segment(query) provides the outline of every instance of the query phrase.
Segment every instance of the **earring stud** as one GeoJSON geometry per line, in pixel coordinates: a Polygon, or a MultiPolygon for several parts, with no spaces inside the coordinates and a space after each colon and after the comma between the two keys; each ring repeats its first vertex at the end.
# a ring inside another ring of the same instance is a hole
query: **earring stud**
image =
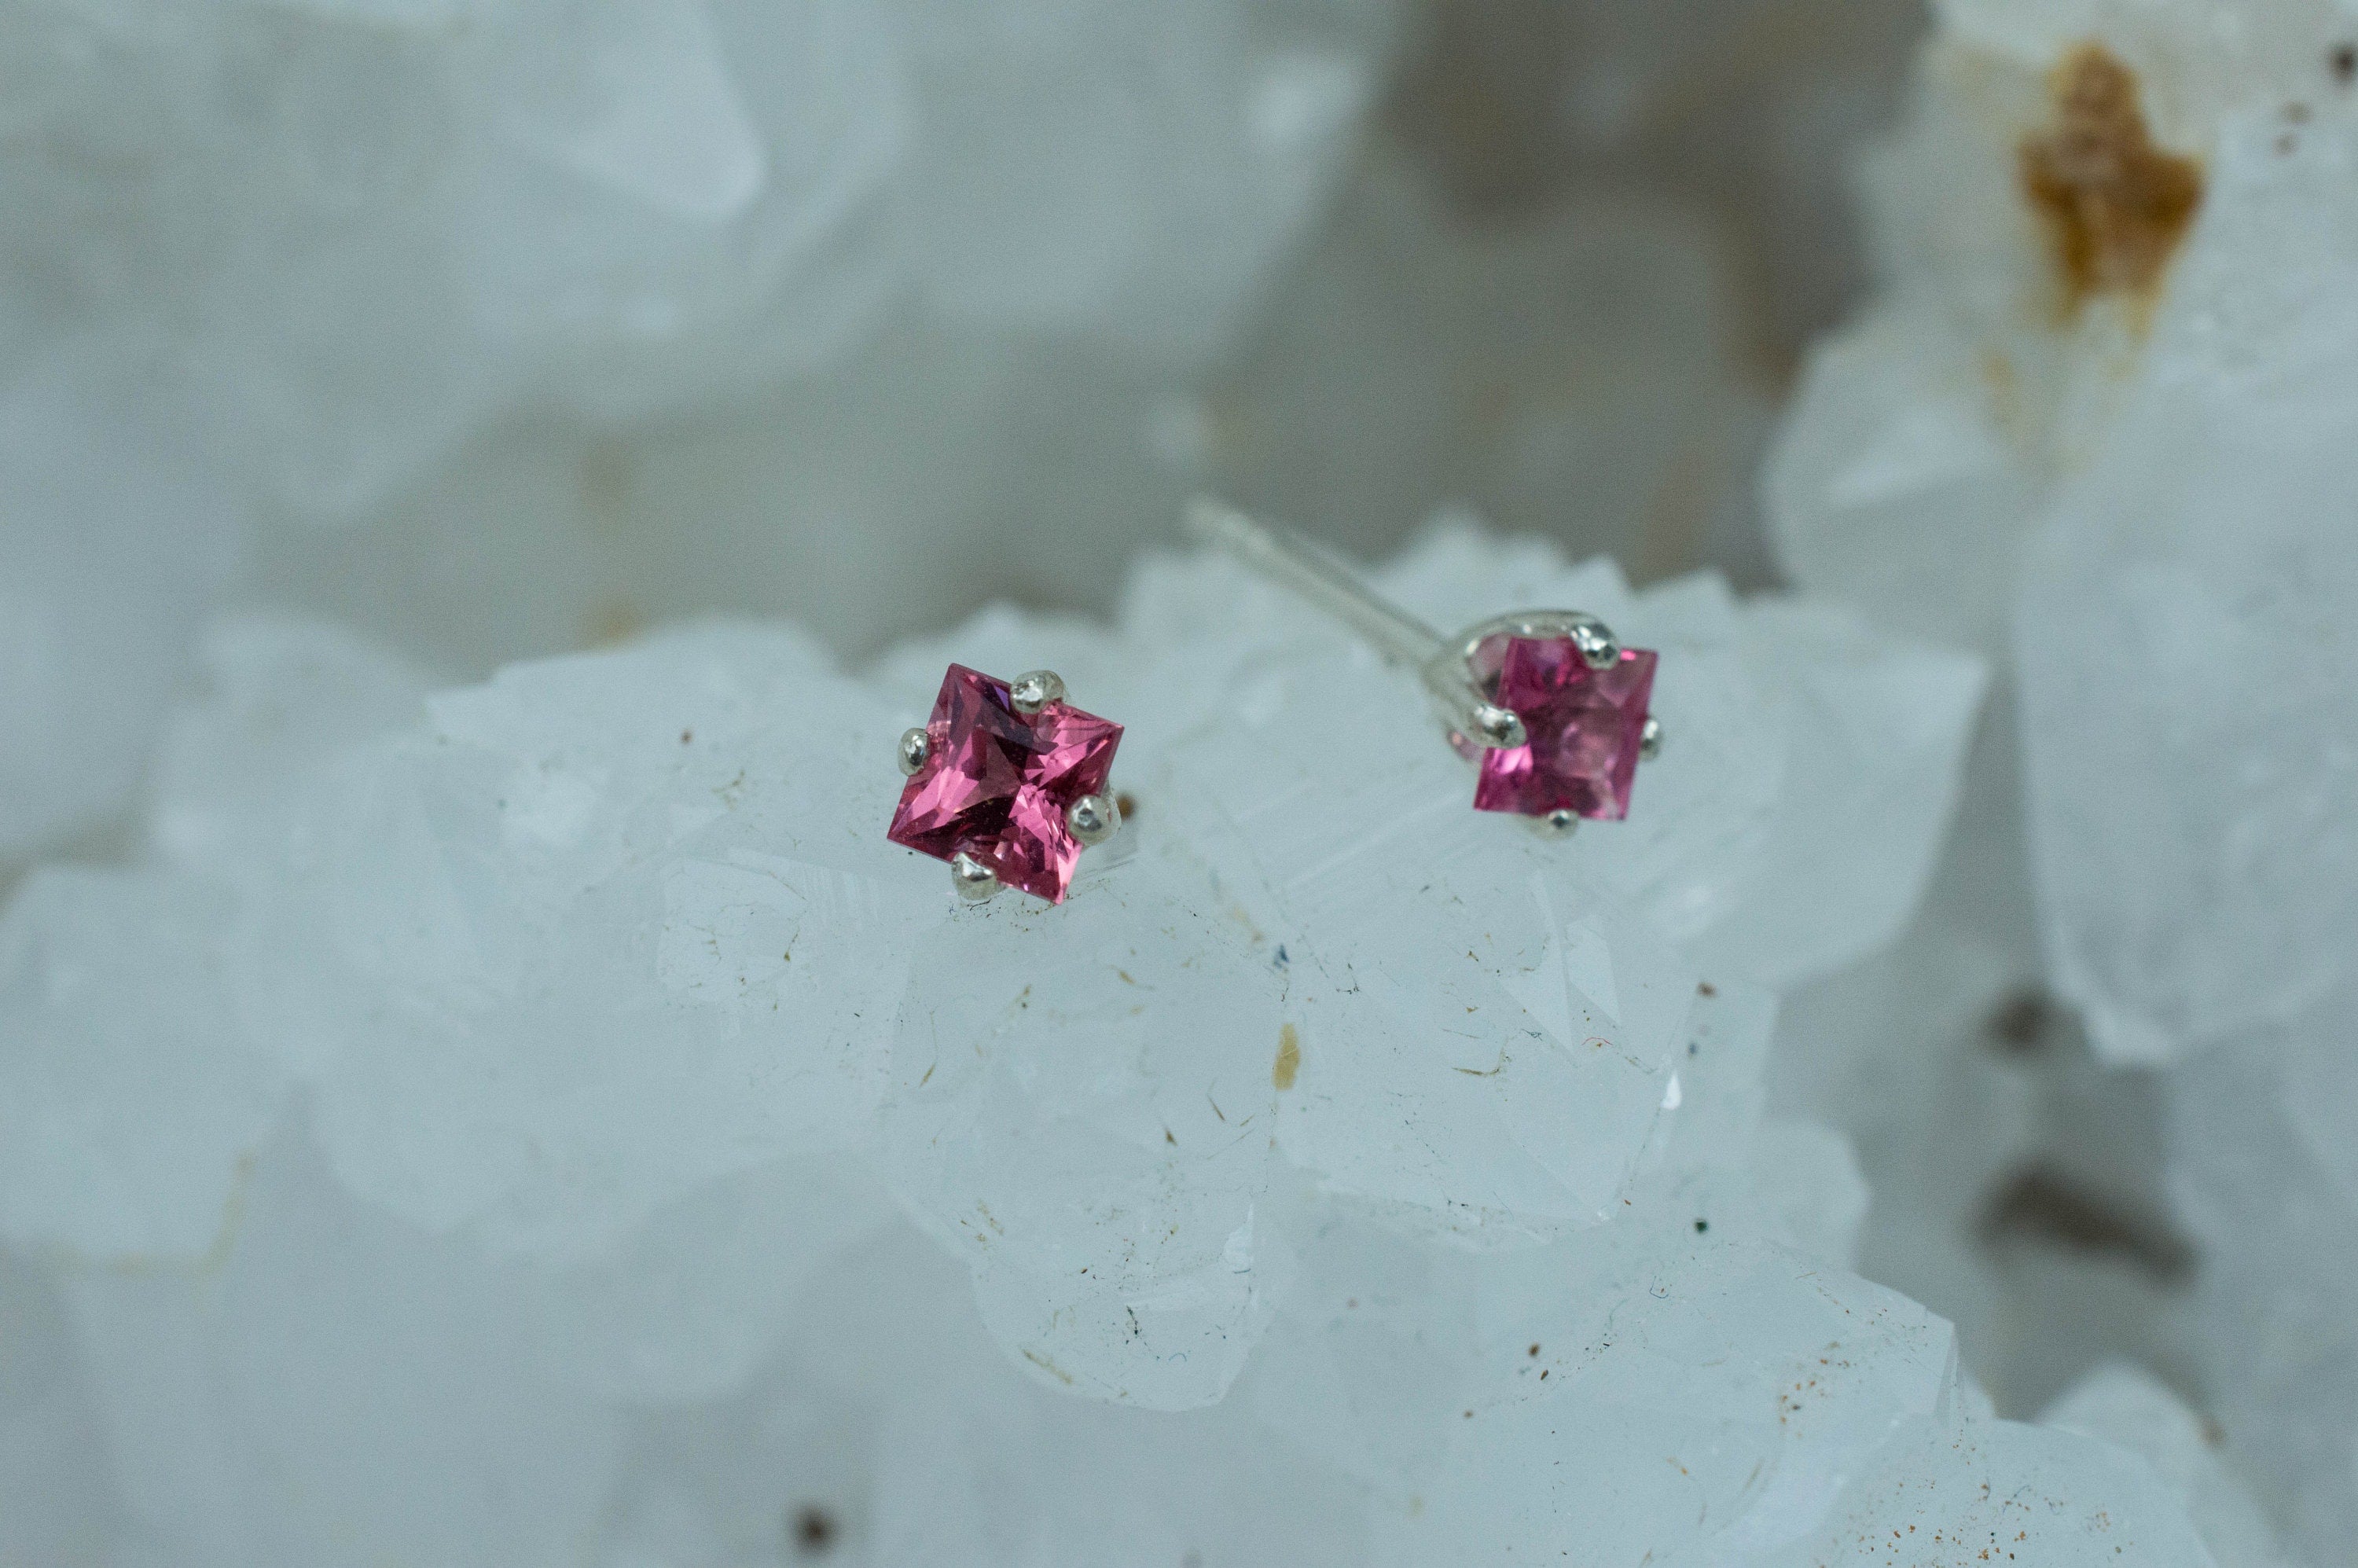
{"type": "Polygon", "coordinates": [[[1577,611],[1533,611],[1495,616],[1449,639],[1365,588],[1351,571],[1313,541],[1290,530],[1260,523],[1215,501],[1200,497],[1188,508],[1187,526],[1200,541],[1226,550],[1252,570],[1346,622],[1388,661],[1417,672],[1455,749],[1479,766],[1475,808],[1521,815],[1545,834],[1568,835],[1582,820],[1626,817],[1638,763],[1660,753],[1663,729],[1649,709],[1658,657],[1654,651],[1624,647],[1602,620],[1577,611]]]}
{"type": "Polygon", "coordinates": [[[1055,904],[1064,900],[1084,848],[1107,843],[1120,828],[1120,810],[1106,785],[1123,727],[1067,704],[1064,681],[1053,671],[1033,671],[1006,682],[955,663],[948,665],[928,721],[902,734],[896,754],[906,781],[887,833],[889,841],[951,863],[953,886],[962,898],[978,903],[1010,886],[1055,904]]]}

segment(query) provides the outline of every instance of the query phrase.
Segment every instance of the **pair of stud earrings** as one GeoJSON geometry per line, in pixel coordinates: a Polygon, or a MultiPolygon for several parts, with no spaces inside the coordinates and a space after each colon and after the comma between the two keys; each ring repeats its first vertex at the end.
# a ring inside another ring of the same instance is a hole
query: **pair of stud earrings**
{"type": "MultiPolygon", "coordinates": [[[[1568,835],[1583,818],[1625,817],[1638,762],[1660,752],[1662,729],[1649,711],[1657,653],[1623,647],[1597,618],[1574,611],[1520,611],[1492,617],[1448,640],[1366,589],[1347,568],[1310,540],[1206,499],[1189,508],[1190,532],[1347,623],[1389,661],[1417,673],[1453,747],[1479,767],[1475,809],[1520,815],[1546,835],[1568,835]]],[[[1120,830],[1122,814],[1108,783],[1122,727],[1068,704],[1063,679],[1044,669],[1003,681],[955,663],[947,670],[928,722],[902,735],[898,762],[907,780],[886,837],[892,842],[949,862],[957,892],[977,902],[1010,886],[1054,903],[1063,901],[1084,848],[1103,844],[1120,830]]]]}

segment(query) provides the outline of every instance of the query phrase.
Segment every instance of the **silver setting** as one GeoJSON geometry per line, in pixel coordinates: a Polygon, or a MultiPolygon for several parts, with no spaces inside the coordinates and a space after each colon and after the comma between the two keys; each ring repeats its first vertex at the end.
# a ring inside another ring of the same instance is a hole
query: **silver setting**
{"type": "Polygon", "coordinates": [[[992,870],[965,851],[959,851],[951,861],[952,883],[958,896],[967,902],[979,903],[989,900],[1001,890],[1001,882],[992,870]]]}
{"type": "MultiPolygon", "coordinates": [[[[1077,798],[1065,815],[1067,827],[1085,849],[1105,845],[1118,837],[1124,819],[1118,796],[1109,791],[1077,798]]],[[[1065,699],[1066,685],[1057,672],[1035,669],[1008,682],[1011,708],[1030,716],[1065,699]]],[[[968,851],[960,850],[949,859],[952,884],[959,898],[971,903],[987,901],[1001,892],[1003,885],[991,868],[968,851]]],[[[896,760],[903,777],[914,777],[932,758],[932,740],[927,728],[916,727],[903,731],[896,745],[896,760]]],[[[1126,842],[1107,852],[1113,860],[1125,858],[1130,848],[1126,842]]]]}
{"type": "Polygon", "coordinates": [[[1578,829],[1581,819],[1571,808],[1558,807],[1544,815],[1523,818],[1534,832],[1544,838],[1558,839],[1569,838],[1578,829]]]}
{"type": "Polygon", "coordinates": [[[1639,757],[1641,761],[1652,761],[1660,755],[1663,743],[1663,730],[1659,719],[1649,714],[1641,729],[1639,746],[1639,757]]]}
{"type": "Polygon", "coordinates": [[[1528,742],[1520,719],[1497,704],[1472,672],[1472,662],[1482,643],[1494,635],[1570,639],[1593,670],[1608,667],[1621,655],[1618,641],[1602,620],[1581,611],[1556,610],[1524,611],[1491,617],[1446,640],[1424,623],[1367,589],[1349,568],[1314,541],[1280,525],[1264,524],[1209,497],[1197,497],[1184,514],[1187,529],[1199,542],[1223,549],[1257,572],[1344,622],[1389,662],[1418,673],[1447,732],[1487,749],[1514,748],[1528,742]]]}
{"type": "Polygon", "coordinates": [[[1491,617],[1460,633],[1454,643],[1454,651],[1460,661],[1469,667],[1482,643],[1498,635],[1532,639],[1569,639],[1592,670],[1608,667],[1619,658],[1619,643],[1608,627],[1597,618],[1581,611],[1543,610],[1515,611],[1491,617]]]}
{"type": "Polygon", "coordinates": [[[1028,672],[1016,677],[1010,685],[1011,704],[1017,712],[1029,716],[1036,714],[1047,706],[1064,701],[1066,688],[1062,677],[1054,671],[1045,669],[1028,672]]]}
{"type": "Polygon", "coordinates": [[[1076,800],[1066,813],[1067,825],[1076,839],[1086,848],[1102,845],[1113,838],[1121,826],[1121,815],[1117,799],[1109,795],[1087,795],[1076,800]]]}

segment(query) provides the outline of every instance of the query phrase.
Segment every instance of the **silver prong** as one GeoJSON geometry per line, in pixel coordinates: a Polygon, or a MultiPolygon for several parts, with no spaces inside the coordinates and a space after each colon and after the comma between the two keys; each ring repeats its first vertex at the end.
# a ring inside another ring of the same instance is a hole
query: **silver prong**
{"type": "Polygon", "coordinates": [[[1620,647],[1613,633],[1600,622],[1585,621],[1574,625],[1570,631],[1571,640],[1591,670],[1602,670],[1611,667],[1619,658],[1620,647]]]}
{"type": "Polygon", "coordinates": [[[1036,714],[1048,705],[1063,701],[1065,695],[1065,686],[1061,676],[1052,670],[1035,670],[1020,676],[1010,683],[1011,703],[1017,712],[1027,715],[1036,714]]]}
{"type": "Polygon", "coordinates": [[[924,766],[930,754],[930,739],[926,729],[919,727],[904,730],[898,742],[898,764],[904,776],[914,775],[924,766]]]}
{"type": "Polygon", "coordinates": [[[1493,749],[1512,749],[1528,744],[1528,734],[1518,714],[1500,707],[1484,701],[1472,709],[1473,739],[1483,747],[1493,749]]]}
{"type": "Polygon", "coordinates": [[[1109,795],[1087,795],[1076,800],[1066,813],[1067,825],[1076,839],[1086,847],[1101,845],[1112,838],[1120,827],[1121,816],[1116,798],[1109,795]]]}
{"type": "Polygon", "coordinates": [[[1576,813],[1568,808],[1559,807],[1542,815],[1531,816],[1525,819],[1534,832],[1544,838],[1569,838],[1577,828],[1581,820],[1576,813]]]}
{"type": "Polygon", "coordinates": [[[966,852],[960,851],[954,858],[951,864],[953,884],[959,897],[968,902],[978,903],[990,899],[1000,891],[1001,883],[993,871],[966,852]]]}
{"type": "Polygon", "coordinates": [[[1650,715],[1644,721],[1639,738],[1639,756],[1642,761],[1652,761],[1660,755],[1663,742],[1663,730],[1659,719],[1650,715]]]}

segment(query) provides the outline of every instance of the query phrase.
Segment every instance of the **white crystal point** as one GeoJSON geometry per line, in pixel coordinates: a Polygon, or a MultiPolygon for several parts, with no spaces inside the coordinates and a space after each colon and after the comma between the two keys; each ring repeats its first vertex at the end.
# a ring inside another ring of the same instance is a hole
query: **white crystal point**
{"type": "Polygon", "coordinates": [[[2358,580],[2323,498],[2358,482],[2358,462],[2316,410],[2347,396],[2346,362],[2320,345],[2358,343],[2358,315],[2349,307],[2358,214],[2330,170],[2358,149],[2358,136],[2338,124],[2281,155],[2259,127],[2236,123],[2205,196],[2205,217],[2173,271],[2137,375],[2095,450],[2053,495],[2029,557],[2016,622],[2031,826],[2040,863],[2043,924],[2060,983],[2088,1012],[2097,1049],[2120,1060],[2150,1060],[2277,1020],[2358,977],[2346,936],[2358,918],[2350,883],[2358,871],[2358,795],[2341,761],[2358,733],[2340,696],[2358,670],[2358,580]],[[2200,789],[2187,770],[2213,770],[2220,784],[2200,789]]]}
{"type": "Polygon", "coordinates": [[[2336,174],[2358,151],[2358,133],[2339,117],[2279,150],[2277,130],[2240,116],[2221,120],[2200,223],[2174,265],[2135,374],[2082,460],[2051,495],[2026,564],[2013,649],[2021,674],[2029,821],[2039,862],[2042,925],[2059,984],[2087,1011],[2096,1048],[2117,1061],[2154,1061],[2288,1017],[2357,979],[2358,787],[2346,762],[2358,729],[2343,695],[2358,674],[2358,576],[2331,501],[2358,482],[2358,460],[2325,412],[2353,396],[2358,210],[2336,174]]]}
{"type": "Polygon", "coordinates": [[[939,915],[938,881],[880,838],[902,779],[882,759],[899,725],[793,637],[714,628],[609,654],[516,667],[489,687],[435,697],[433,731],[387,742],[349,764],[318,866],[269,920],[297,952],[317,953],[299,927],[328,930],[345,992],[318,1090],[320,1138],[345,1182],[431,1228],[474,1222],[501,1245],[571,1254],[633,1224],[654,1206],[732,1170],[858,1139],[882,1086],[883,1042],[914,932],[939,915]],[[592,1105],[635,1108],[630,1116],[580,1114],[592,1105]]]}
{"type": "Polygon", "coordinates": [[[1996,652],[2002,647],[2019,543],[2039,488],[2039,476],[2006,424],[1987,360],[1975,363],[1974,346],[1938,312],[1894,307],[1854,325],[1813,351],[1763,479],[1770,533],[1790,578],[1812,590],[1847,600],[1892,633],[1996,652]]]}
{"type": "Polygon", "coordinates": [[[2020,671],[2029,799],[2050,967],[2110,1060],[2154,1063],[2296,1010],[2348,978],[2357,806],[2334,760],[2351,742],[2337,693],[2358,668],[2348,609],[2357,593],[2326,497],[2347,492],[2358,470],[2322,407],[2344,402],[2357,222],[2339,173],[2358,145],[2342,116],[2308,117],[2337,93],[2331,30],[2317,15],[2255,7],[2223,31],[2191,10],[2169,10],[2150,28],[2088,23],[2050,8],[1990,3],[1954,8],[1909,124],[1875,163],[1871,217],[1902,267],[1883,304],[1819,354],[1768,472],[1773,530],[1797,579],[1854,598],[1879,622],[2004,650],[2020,671]],[[2074,252],[2026,176],[2023,149],[2057,137],[2075,81],[2127,101],[2097,135],[2151,188],[2181,178],[2196,204],[2186,222],[2109,232],[2074,252]]]}
{"type": "Polygon", "coordinates": [[[2358,925],[2358,789],[2342,762],[2358,738],[2343,693],[2358,676],[2358,579],[2314,498],[2358,480],[2358,461],[2321,430],[2307,433],[2297,404],[2190,389],[2154,395],[2115,436],[2106,456],[2061,497],[2033,565],[2017,621],[2031,827],[2041,863],[2044,925],[2061,985],[2087,1010],[2098,1049],[2116,1060],[2151,1062],[2289,1014],[2358,978],[2347,935],[2358,925]],[[2233,530],[2214,522],[2214,509],[2232,494],[2238,513],[2233,530]],[[2207,769],[2220,783],[2201,788],[2190,773],[2207,769]],[[2199,452],[2185,446],[2193,428],[2206,432],[2199,452]]]}
{"type": "MultiPolygon", "coordinates": [[[[1987,683],[1986,665],[1975,655],[1877,636],[1823,600],[1764,601],[1747,607],[1736,646],[1746,676],[1731,679],[1719,711],[1733,698],[1766,710],[1777,729],[1777,794],[1758,851],[1743,876],[1722,881],[1726,913],[1687,937],[1699,963],[1783,988],[1834,971],[1888,945],[1903,932],[1923,899],[1957,807],[1962,772],[1987,683]]],[[[1751,765],[1704,736],[1698,772],[1751,765]]],[[[1665,783],[1677,753],[1647,764],[1649,786],[1665,783]]],[[[1665,888],[1650,905],[1667,915],[1674,907],[1665,888]]],[[[1691,672],[1668,682],[1671,697],[1694,677],[1691,672]]]]}
{"type": "Polygon", "coordinates": [[[2103,1440],[2143,1455],[2184,1502],[2192,1521],[2220,1568],[2270,1568],[2283,1561],[2265,1515],[2241,1481],[2223,1463],[2215,1433],[2206,1433],[2204,1421],[2151,1373],[2126,1361],[2112,1360],[2089,1371],[2039,1414],[2040,1424],[2103,1440]]]}
{"type": "Polygon", "coordinates": [[[646,0],[629,5],[611,0],[540,0],[523,8],[531,46],[520,42],[505,81],[504,125],[519,145],[668,215],[715,224],[741,213],[763,189],[767,153],[732,82],[703,0],[646,0]],[[566,54],[546,50],[553,36],[571,41],[566,54]]]}
{"type": "Polygon", "coordinates": [[[276,871],[287,822],[305,809],[317,771],[345,750],[421,723],[428,677],[400,654],[333,623],[296,617],[242,615],[218,621],[204,631],[200,647],[211,685],[205,698],[184,705],[166,725],[149,816],[156,849],[177,863],[241,881],[276,871]]]}
{"type": "Polygon", "coordinates": [[[1059,1387],[1153,1408],[1181,1409],[1217,1401],[1257,1338],[1268,1299],[1260,1279],[1255,1204],[1270,1176],[1281,1060],[1294,1033],[1272,945],[1221,909],[1205,871],[1175,851],[1150,850],[1056,908],[995,903],[986,916],[946,923],[917,945],[895,1030],[882,1135],[895,1189],[932,1232],[972,1266],[986,1320],[1023,1364],[1059,1387]]]}

